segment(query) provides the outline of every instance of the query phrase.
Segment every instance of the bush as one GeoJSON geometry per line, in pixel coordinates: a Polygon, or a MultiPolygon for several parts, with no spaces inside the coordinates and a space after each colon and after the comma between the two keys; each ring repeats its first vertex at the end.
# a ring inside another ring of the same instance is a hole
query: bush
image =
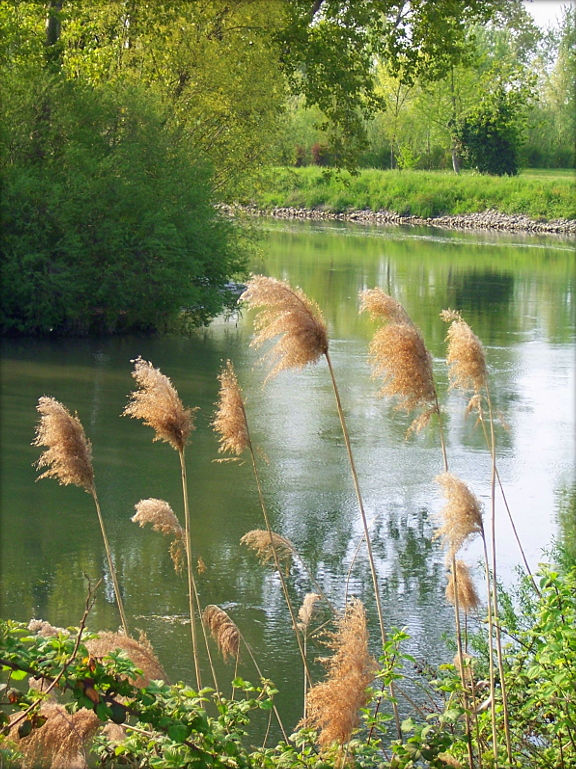
{"type": "Polygon", "coordinates": [[[222,218],[213,207],[210,171],[205,162],[170,128],[162,107],[152,94],[135,87],[106,86],[96,89],[60,78],[41,76],[33,82],[6,82],[3,104],[1,148],[3,181],[2,200],[3,219],[0,329],[5,332],[42,333],[52,331],[59,333],[115,332],[134,329],[147,330],[164,328],[183,312],[195,324],[202,324],[221,311],[226,298],[223,289],[230,277],[244,264],[233,223],[222,218]]]}

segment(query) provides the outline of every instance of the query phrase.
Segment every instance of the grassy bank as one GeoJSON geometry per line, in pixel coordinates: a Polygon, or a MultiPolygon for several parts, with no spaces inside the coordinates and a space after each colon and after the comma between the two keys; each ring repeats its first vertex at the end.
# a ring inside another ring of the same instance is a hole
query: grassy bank
{"type": "Polygon", "coordinates": [[[490,177],[466,171],[457,176],[446,171],[396,171],[369,169],[361,170],[357,176],[352,176],[347,172],[328,174],[320,167],[311,166],[300,168],[278,168],[273,171],[255,201],[261,208],[285,207],[320,208],[335,212],[370,209],[374,211],[389,210],[404,216],[413,215],[425,217],[482,212],[490,208],[508,214],[524,214],[534,219],[576,218],[576,197],[574,187],[574,174],[573,170],[525,171],[516,177],[490,177]]]}

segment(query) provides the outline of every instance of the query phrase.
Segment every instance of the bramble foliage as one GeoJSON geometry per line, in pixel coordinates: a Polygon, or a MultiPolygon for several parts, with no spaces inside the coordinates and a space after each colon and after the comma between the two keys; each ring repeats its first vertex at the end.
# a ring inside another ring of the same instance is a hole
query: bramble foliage
{"type": "Polygon", "coordinates": [[[218,313],[226,302],[225,284],[244,264],[234,224],[220,216],[212,204],[210,172],[200,156],[181,141],[176,130],[167,127],[165,110],[157,99],[137,87],[111,84],[95,88],[46,74],[25,81],[8,78],[4,85],[1,146],[3,184],[2,197],[3,214],[0,327],[4,332],[55,333],[109,332],[165,328],[183,313],[194,324],[204,323],[218,313]]]}

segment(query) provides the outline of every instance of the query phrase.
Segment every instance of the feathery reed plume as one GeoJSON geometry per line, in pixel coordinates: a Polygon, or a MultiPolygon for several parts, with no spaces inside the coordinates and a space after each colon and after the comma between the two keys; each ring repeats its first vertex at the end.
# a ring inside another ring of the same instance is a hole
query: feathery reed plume
{"type": "Polygon", "coordinates": [[[136,514],[130,519],[142,527],[148,523],[152,524],[152,529],[166,535],[173,535],[174,539],[170,546],[170,555],[177,573],[182,572],[183,564],[184,532],[176,516],[168,503],[158,499],[150,498],[146,500],[142,500],[135,505],[136,514]]]}
{"type": "Polygon", "coordinates": [[[100,632],[97,637],[87,640],[85,645],[89,653],[96,658],[103,658],[118,649],[122,650],[142,673],[134,681],[135,685],[141,688],[147,686],[151,680],[159,680],[168,681],[167,676],[156,656],[150,643],[145,634],[141,633],[139,641],[116,633],[108,632],[100,632]]]}
{"type": "Polygon", "coordinates": [[[91,447],[77,414],[73,416],[64,405],[52,397],[42,396],[38,402],[37,409],[41,416],[36,429],[36,436],[32,444],[37,447],[46,446],[47,450],[41,454],[36,463],[37,469],[48,468],[37,479],[54,477],[63,485],[75,485],[85,489],[89,494],[94,488],[94,476],[91,447]]]}
{"type": "MultiPolygon", "coordinates": [[[[202,688],[198,651],[194,602],[196,603],[216,691],[218,688],[206,632],[202,618],[202,612],[193,570],[190,517],[185,456],[185,447],[194,428],[194,413],[197,409],[185,408],[171,380],[150,363],[139,357],[134,361],[134,370],[132,374],[137,383],[139,389],[130,395],[130,401],[124,410],[123,416],[129,416],[143,420],[144,424],[152,427],[155,432],[154,441],[161,440],[170,444],[179,454],[181,470],[185,522],[184,537],[184,546],[186,557],[191,637],[197,688],[202,688]]],[[[179,556],[177,547],[171,547],[171,554],[176,567],[179,556]]]]}
{"type": "Polygon", "coordinates": [[[398,398],[397,409],[409,412],[417,408],[422,409],[422,414],[413,423],[410,429],[418,431],[429,422],[431,415],[439,411],[432,369],[432,360],[420,332],[399,303],[377,288],[361,293],[361,304],[360,311],[368,311],[372,318],[382,318],[390,322],[377,330],[370,344],[369,350],[373,378],[383,377],[383,386],[378,395],[398,398]]]}
{"type": "Polygon", "coordinates": [[[57,627],[52,625],[46,621],[39,619],[32,619],[28,624],[28,630],[32,633],[41,637],[47,638],[59,635],[60,634],[69,635],[69,631],[63,628],[57,627]]]}
{"type": "Polygon", "coordinates": [[[212,423],[214,429],[219,435],[219,452],[227,452],[239,456],[248,448],[250,444],[242,394],[232,363],[229,359],[218,377],[220,384],[219,399],[217,403],[217,411],[212,423]]]}
{"type": "Polygon", "coordinates": [[[482,506],[480,502],[463,481],[450,473],[444,473],[436,477],[446,499],[446,503],[440,512],[438,516],[444,523],[436,529],[435,538],[441,537],[448,551],[447,560],[451,560],[464,544],[466,540],[475,534],[483,534],[482,506]]]}
{"type": "Polygon", "coordinates": [[[21,740],[18,736],[18,726],[14,726],[9,736],[23,757],[22,762],[17,765],[22,769],[71,769],[87,769],[87,753],[89,745],[102,723],[94,711],[83,708],[72,714],[68,713],[63,705],[45,701],[40,707],[40,716],[47,720],[40,728],[34,728],[28,737],[21,740]]]}
{"type": "Polygon", "coordinates": [[[303,603],[298,612],[298,617],[303,629],[307,629],[312,618],[316,607],[317,602],[322,598],[318,593],[306,593],[303,603]]]}
{"type": "Polygon", "coordinates": [[[360,294],[361,303],[359,312],[368,311],[372,320],[380,319],[395,323],[404,323],[411,324],[413,323],[403,307],[399,302],[379,288],[363,290],[360,294]]]}
{"type": "Polygon", "coordinates": [[[279,561],[284,567],[286,573],[288,573],[292,562],[292,557],[295,552],[295,547],[288,539],[274,532],[256,529],[248,532],[240,538],[240,543],[245,545],[256,553],[262,565],[267,565],[275,562],[274,550],[275,551],[279,561]]]}
{"type": "Polygon", "coordinates": [[[310,363],[315,363],[328,351],[328,340],[326,326],[321,312],[317,304],[306,296],[301,289],[293,289],[283,281],[259,275],[252,278],[247,284],[247,288],[239,299],[246,302],[249,308],[264,308],[256,318],[255,323],[256,336],[252,343],[257,348],[277,336],[280,337],[266,356],[274,364],[267,378],[272,378],[283,370],[293,368],[300,369],[310,363]]]}
{"type": "Polygon", "coordinates": [[[468,566],[463,560],[456,559],[456,575],[449,574],[447,587],[445,592],[446,598],[451,604],[455,605],[455,580],[458,587],[458,597],[459,607],[467,614],[475,610],[479,606],[480,600],[472,580],[468,566]]]}
{"type": "Polygon", "coordinates": [[[47,450],[40,456],[36,463],[36,469],[49,468],[37,478],[55,478],[63,485],[73,484],[85,489],[93,497],[98,517],[117,603],[124,631],[128,637],[128,626],[118,583],[94,481],[94,473],[92,463],[91,445],[85,434],[83,427],[77,415],[72,416],[64,405],[52,397],[42,396],[38,400],[37,410],[41,414],[32,446],[46,446],[47,450]]]}
{"type": "MultiPolygon", "coordinates": [[[[467,390],[472,390],[476,396],[486,387],[488,375],[485,354],[483,345],[467,323],[462,318],[460,312],[448,309],[440,313],[441,319],[450,324],[447,334],[448,347],[446,360],[449,367],[449,374],[452,387],[467,390]]],[[[477,397],[472,405],[475,406],[479,403],[477,397]]]]}
{"type": "Polygon", "coordinates": [[[326,661],[328,672],[327,679],[311,688],[308,694],[308,711],[307,724],[319,730],[318,743],[323,748],[327,748],[335,742],[342,746],[350,740],[353,731],[359,722],[359,712],[368,702],[367,689],[374,677],[376,664],[368,649],[368,636],[364,608],[361,601],[354,599],[347,605],[345,613],[340,619],[338,629],[329,645],[336,653],[326,661]]]}
{"type": "Polygon", "coordinates": [[[240,650],[240,633],[238,628],[226,612],[216,605],[208,605],[204,610],[204,621],[210,630],[225,661],[229,655],[237,658],[240,650]]]}
{"type": "Polygon", "coordinates": [[[176,390],[168,377],[164,375],[150,363],[139,357],[134,361],[134,370],[132,374],[139,388],[130,395],[130,401],[124,410],[123,415],[143,420],[144,424],[153,428],[156,434],[153,441],[167,441],[175,450],[182,451],[194,429],[193,414],[196,409],[184,408],[176,390]]]}

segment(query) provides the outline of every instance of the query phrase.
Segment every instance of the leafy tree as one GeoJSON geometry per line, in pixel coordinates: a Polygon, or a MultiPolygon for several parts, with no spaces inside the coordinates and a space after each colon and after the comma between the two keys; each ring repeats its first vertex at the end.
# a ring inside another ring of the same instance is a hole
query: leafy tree
{"type": "Polygon", "coordinates": [[[2,204],[3,214],[0,327],[3,331],[76,333],[163,328],[183,313],[192,323],[204,323],[220,311],[225,300],[225,283],[243,264],[239,242],[233,224],[219,216],[213,205],[209,168],[199,153],[187,147],[167,121],[166,112],[157,99],[138,87],[110,84],[96,88],[44,74],[35,81],[6,81],[2,112],[2,204]]]}

